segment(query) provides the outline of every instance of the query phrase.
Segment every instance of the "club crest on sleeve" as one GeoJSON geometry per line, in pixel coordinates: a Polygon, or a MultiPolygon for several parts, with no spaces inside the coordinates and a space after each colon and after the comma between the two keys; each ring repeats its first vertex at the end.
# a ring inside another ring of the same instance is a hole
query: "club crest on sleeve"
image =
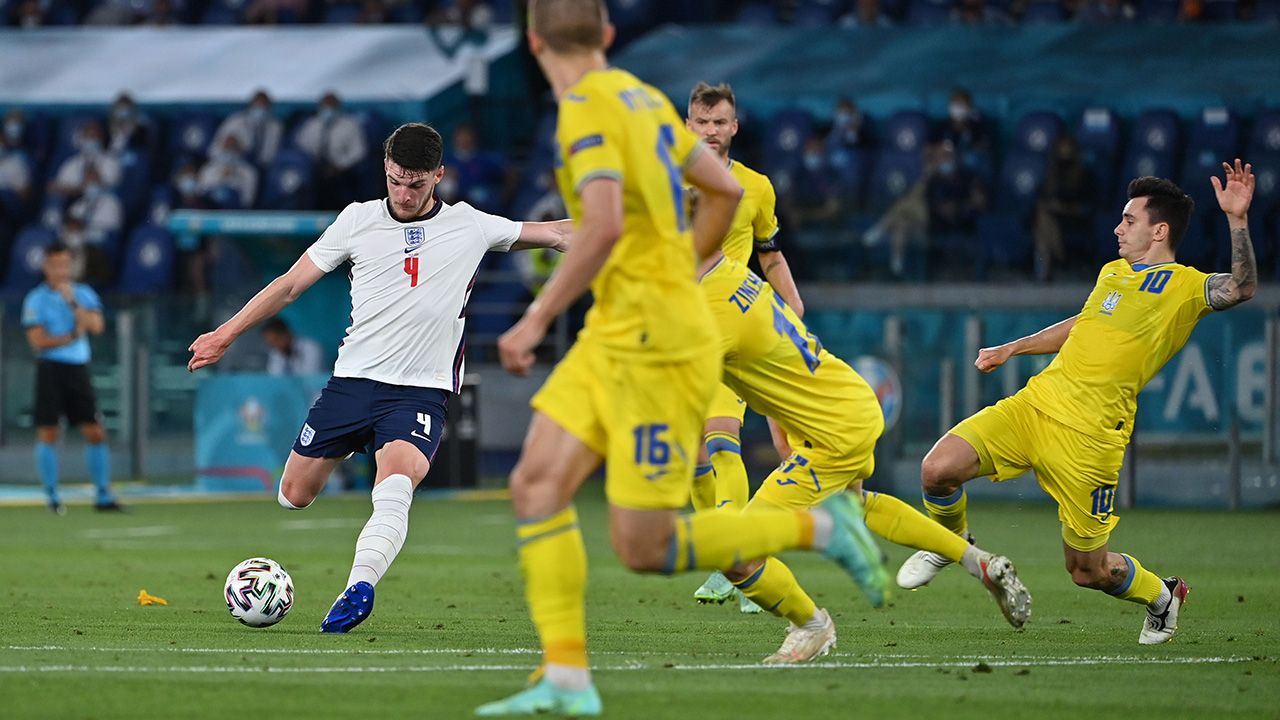
{"type": "Polygon", "coordinates": [[[1121,293],[1117,291],[1112,291],[1103,300],[1100,313],[1104,315],[1112,315],[1122,297],[1121,293]]]}
{"type": "Polygon", "coordinates": [[[424,243],[425,239],[425,235],[423,227],[408,227],[404,228],[406,247],[406,252],[412,250],[416,249],[424,243]]]}
{"type": "Polygon", "coordinates": [[[300,434],[300,444],[304,447],[308,446],[313,442],[315,435],[315,431],[309,424],[305,423],[300,434]]]}

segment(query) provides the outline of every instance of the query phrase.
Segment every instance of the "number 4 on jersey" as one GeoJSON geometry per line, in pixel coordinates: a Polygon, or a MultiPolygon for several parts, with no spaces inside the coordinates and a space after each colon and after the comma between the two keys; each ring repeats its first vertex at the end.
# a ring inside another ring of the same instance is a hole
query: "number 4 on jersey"
{"type": "Polygon", "coordinates": [[[419,263],[419,258],[415,256],[404,258],[404,271],[410,278],[410,286],[415,288],[418,283],[419,263]]]}

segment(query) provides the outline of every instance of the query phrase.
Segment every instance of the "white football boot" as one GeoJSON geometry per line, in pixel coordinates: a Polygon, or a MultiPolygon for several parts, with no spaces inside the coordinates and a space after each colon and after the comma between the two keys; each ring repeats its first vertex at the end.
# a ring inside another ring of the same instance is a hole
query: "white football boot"
{"type": "Polygon", "coordinates": [[[1152,645],[1165,643],[1172,638],[1176,630],[1180,608],[1184,604],[1189,591],[1187,584],[1180,578],[1174,576],[1161,580],[1171,592],[1171,599],[1164,612],[1157,614],[1148,606],[1147,615],[1139,639],[1139,643],[1145,645],[1152,645]]]}
{"type": "Polygon", "coordinates": [[[815,630],[791,624],[787,631],[787,635],[778,651],[762,660],[764,664],[797,664],[807,662],[826,655],[835,647],[837,640],[835,626],[829,614],[824,609],[818,608],[814,617],[822,622],[815,630]]]}
{"type": "MultiPolygon", "coordinates": [[[[954,563],[947,558],[934,552],[921,550],[910,556],[899,569],[896,579],[898,585],[904,589],[913,590],[928,584],[947,566],[954,563]]],[[[962,535],[972,545],[974,540],[967,531],[962,535]]]]}
{"type": "Polygon", "coordinates": [[[1017,576],[1014,566],[1008,558],[1001,556],[992,556],[982,563],[982,582],[992,594],[1008,622],[1015,628],[1022,628],[1030,617],[1032,599],[1030,593],[1017,576]]]}

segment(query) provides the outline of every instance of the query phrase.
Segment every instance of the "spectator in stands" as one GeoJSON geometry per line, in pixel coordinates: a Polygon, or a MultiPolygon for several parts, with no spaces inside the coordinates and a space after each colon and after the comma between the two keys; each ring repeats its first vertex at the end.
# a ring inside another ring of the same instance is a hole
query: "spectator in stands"
{"type": "Polygon", "coordinates": [[[99,121],[91,119],[85,121],[78,130],[74,140],[77,152],[66,159],[58,169],[51,187],[52,191],[64,197],[73,197],[83,192],[88,168],[92,167],[96,172],[98,181],[109,187],[115,187],[119,182],[122,172],[121,160],[107,149],[105,133],[99,121]]]}
{"type": "Polygon", "coordinates": [[[453,135],[452,143],[444,158],[446,170],[445,180],[452,176],[455,184],[442,190],[442,196],[447,190],[457,200],[465,201],[477,208],[489,212],[496,212],[501,208],[505,186],[505,163],[502,157],[493,152],[481,149],[475,129],[469,125],[458,125],[453,135]]]}
{"type": "Polygon", "coordinates": [[[1103,25],[1132,22],[1137,13],[1132,3],[1125,0],[1081,0],[1074,18],[1089,24],[1103,25]]]}
{"type": "Polygon", "coordinates": [[[226,139],[230,136],[234,136],[245,157],[261,169],[268,166],[274,158],[279,148],[283,132],[283,123],[272,114],[273,104],[271,98],[265,91],[260,90],[255,92],[246,108],[227,117],[218,128],[210,146],[216,148],[224,147],[226,139]]]}
{"type": "Polygon", "coordinates": [[[974,244],[978,214],[987,206],[987,195],[976,173],[960,164],[954,147],[947,141],[942,141],[934,150],[933,168],[930,172],[925,196],[928,209],[930,239],[948,261],[947,267],[962,267],[965,262],[975,262],[974,268],[980,276],[985,270],[985,257],[974,244]]]}
{"type": "Polygon", "coordinates": [[[242,146],[237,135],[228,133],[219,144],[215,144],[208,161],[201,169],[198,176],[198,189],[214,206],[223,209],[247,209],[253,207],[258,183],[258,171],[243,157],[242,146]]]}
{"type": "Polygon", "coordinates": [[[277,376],[293,376],[319,374],[324,372],[323,352],[319,343],[312,339],[295,335],[286,321],[278,316],[271,318],[264,323],[261,331],[263,338],[269,349],[267,364],[267,373],[277,376]]]}
{"type": "Polygon", "coordinates": [[[835,173],[829,165],[825,150],[825,138],[815,135],[807,138],[803,146],[801,166],[796,173],[787,204],[790,216],[798,229],[807,225],[818,224],[833,219],[839,211],[839,187],[835,173]]]}
{"type": "Polygon", "coordinates": [[[9,6],[9,24],[24,29],[30,29],[44,26],[48,23],[47,13],[51,3],[46,3],[39,0],[21,0],[9,6]]]}
{"type": "Polygon", "coordinates": [[[179,16],[181,0],[152,0],[146,13],[140,20],[141,24],[153,26],[171,26],[181,24],[182,20],[179,16]]]}
{"type": "Polygon", "coordinates": [[[863,244],[869,247],[888,241],[890,272],[894,279],[907,278],[907,260],[909,255],[917,261],[912,263],[913,271],[909,279],[923,281],[925,273],[923,260],[927,255],[929,244],[928,226],[929,212],[926,195],[930,177],[935,168],[936,146],[930,145],[922,149],[924,170],[914,184],[895,201],[884,214],[862,237],[863,244]]]}
{"type": "Polygon", "coordinates": [[[355,116],[343,111],[341,102],[334,92],[328,92],[321,99],[316,113],[304,120],[294,138],[296,146],[312,158],[317,168],[318,206],[323,209],[340,210],[357,196],[360,165],[368,158],[368,147],[363,129],[355,116]]]}
{"type": "Polygon", "coordinates": [[[248,24],[274,25],[283,23],[290,24],[300,23],[308,19],[310,15],[310,5],[309,0],[252,0],[245,9],[244,22],[248,24]]]}
{"type": "Polygon", "coordinates": [[[880,0],[856,0],[854,11],[841,17],[838,23],[844,27],[889,27],[893,25],[892,20],[882,13],[880,0]]]}
{"type": "Polygon", "coordinates": [[[356,24],[385,24],[391,22],[388,6],[384,0],[361,0],[358,12],[355,18],[356,24]]]}
{"type": "Polygon", "coordinates": [[[123,205],[115,192],[104,184],[93,166],[88,166],[85,171],[85,181],[81,194],[67,207],[67,215],[80,221],[83,227],[85,241],[89,244],[101,244],[114,234],[118,234],[123,228],[124,214],[123,205]]]}
{"type": "Polygon", "coordinates": [[[91,285],[103,285],[110,279],[112,272],[111,256],[106,247],[99,243],[91,242],[88,237],[84,221],[79,217],[64,213],[58,232],[59,242],[71,250],[72,268],[73,277],[91,285]]]}
{"type": "Polygon", "coordinates": [[[171,181],[172,191],[171,207],[175,209],[213,209],[213,203],[201,192],[199,174],[201,169],[198,162],[190,158],[181,161],[174,173],[171,181]]]}
{"type": "Polygon", "coordinates": [[[990,143],[984,120],[974,105],[971,93],[966,88],[958,87],[952,90],[948,106],[948,118],[945,123],[941,135],[941,140],[949,141],[961,164],[971,169],[987,166],[991,152],[990,143]]]}
{"type": "Polygon", "coordinates": [[[850,98],[842,97],[837,101],[832,118],[832,126],[826,141],[828,152],[846,152],[866,149],[871,142],[865,127],[865,117],[856,104],[850,98]]]}
{"type": "Polygon", "coordinates": [[[5,138],[11,146],[31,150],[27,146],[27,121],[24,112],[17,108],[12,108],[5,112],[2,131],[5,138]]]}
{"type": "Polygon", "coordinates": [[[145,154],[148,152],[152,128],[150,121],[140,113],[133,98],[127,93],[122,92],[113,102],[108,122],[108,149],[118,155],[131,151],[145,154]]]}
{"type": "Polygon", "coordinates": [[[3,131],[0,135],[0,216],[8,216],[19,224],[24,223],[29,219],[33,165],[32,160],[21,145],[23,127],[19,118],[16,123],[11,119],[12,112],[6,116],[3,131]]]}
{"type": "Polygon", "coordinates": [[[1056,263],[1061,263],[1069,257],[1065,250],[1064,237],[1089,233],[1091,216],[1090,202],[1093,191],[1092,179],[1074,138],[1064,133],[1058,139],[1048,165],[1036,205],[1033,232],[1035,244],[1035,269],[1036,279],[1043,282],[1050,280],[1056,263]]]}

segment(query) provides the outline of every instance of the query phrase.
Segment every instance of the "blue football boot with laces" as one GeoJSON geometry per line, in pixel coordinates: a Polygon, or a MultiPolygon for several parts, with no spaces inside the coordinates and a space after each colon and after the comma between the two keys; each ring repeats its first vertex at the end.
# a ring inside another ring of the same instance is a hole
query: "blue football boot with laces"
{"type": "Polygon", "coordinates": [[[361,581],[351,586],[338,597],[321,625],[321,633],[346,633],[368,618],[374,606],[374,588],[369,582],[361,581]]]}

